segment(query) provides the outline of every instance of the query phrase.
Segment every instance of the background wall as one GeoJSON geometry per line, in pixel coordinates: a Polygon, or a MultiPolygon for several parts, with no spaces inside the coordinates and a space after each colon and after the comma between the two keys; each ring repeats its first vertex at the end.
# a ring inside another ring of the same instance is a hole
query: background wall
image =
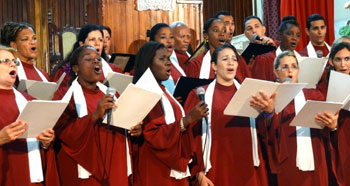
{"type": "Polygon", "coordinates": [[[349,19],[350,21],[350,10],[348,9],[344,9],[344,5],[348,0],[334,0],[334,27],[335,37],[336,39],[340,37],[339,32],[340,28],[344,26],[349,19]]]}

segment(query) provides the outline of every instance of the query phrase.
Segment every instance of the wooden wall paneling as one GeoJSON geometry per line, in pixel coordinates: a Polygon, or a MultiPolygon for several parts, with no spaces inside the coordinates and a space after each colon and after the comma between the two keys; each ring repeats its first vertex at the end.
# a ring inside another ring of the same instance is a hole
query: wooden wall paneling
{"type": "Polygon", "coordinates": [[[128,50],[128,53],[135,53],[135,51],[137,52],[140,46],[144,43],[142,40],[142,36],[140,30],[140,23],[139,25],[140,19],[140,14],[138,11],[134,11],[137,9],[136,4],[135,4],[131,1],[129,1],[129,5],[130,4],[132,8],[133,24],[132,22],[133,28],[133,32],[132,30],[133,36],[133,41],[132,41],[130,46],[128,50]]]}

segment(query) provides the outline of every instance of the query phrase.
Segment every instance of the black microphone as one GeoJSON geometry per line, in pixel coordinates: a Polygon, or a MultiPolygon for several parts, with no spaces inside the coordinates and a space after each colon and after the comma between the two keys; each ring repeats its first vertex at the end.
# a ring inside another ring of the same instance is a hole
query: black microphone
{"type": "Polygon", "coordinates": [[[323,51],[322,50],[318,50],[316,51],[317,57],[318,58],[322,58],[323,56],[323,51]]]}
{"type": "Polygon", "coordinates": [[[254,33],[252,36],[252,40],[263,41],[263,39],[258,35],[254,33]]]}
{"type": "MultiPolygon", "coordinates": [[[[113,96],[116,94],[116,89],[112,87],[108,87],[106,93],[107,94],[113,96]]],[[[107,112],[107,123],[109,126],[111,119],[112,109],[108,109],[107,112]]]]}
{"type": "MultiPolygon", "coordinates": [[[[205,91],[203,87],[198,87],[196,93],[197,91],[197,94],[200,100],[201,101],[205,102],[205,91]]],[[[208,126],[208,118],[209,117],[205,116],[205,120],[208,126]]]]}

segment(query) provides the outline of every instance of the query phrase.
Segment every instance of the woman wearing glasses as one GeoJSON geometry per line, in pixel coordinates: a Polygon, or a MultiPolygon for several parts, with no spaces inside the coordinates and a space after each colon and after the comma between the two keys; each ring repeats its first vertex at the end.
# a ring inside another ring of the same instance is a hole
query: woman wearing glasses
{"type": "Polygon", "coordinates": [[[37,137],[37,140],[31,141],[23,139],[18,139],[25,133],[27,123],[17,120],[18,116],[27,102],[27,100],[32,100],[33,98],[27,94],[19,92],[13,88],[18,72],[17,67],[20,63],[15,56],[16,53],[14,49],[0,46],[0,99],[1,103],[0,108],[0,185],[21,185],[25,186],[34,185],[59,185],[54,153],[52,148],[50,148],[51,143],[54,138],[54,131],[50,129],[43,131],[41,135],[37,137]],[[34,161],[38,163],[30,163],[34,161]]]}
{"type": "MultiPolygon", "coordinates": [[[[315,185],[324,186],[328,185],[328,179],[327,164],[325,155],[324,140],[321,130],[304,127],[300,127],[288,126],[306,102],[306,100],[324,100],[324,96],[317,90],[313,89],[303,89],[285,108],[282,112],[274,114],[269,125],[268,140],[268,154],[270,166],[272,173],[276,174],[278,185],[295,185],[304,186],[315,185]]],[[[282,83],[286,82],[297,83],[298,71],[299,73],[298,63],[294,52],[287,50],[277,56],[274,62],[274,72],[279,82],[282,83]]],[[[327,125],[328,129],[324,130],[333,130],[333,126],[327,125]]]]}

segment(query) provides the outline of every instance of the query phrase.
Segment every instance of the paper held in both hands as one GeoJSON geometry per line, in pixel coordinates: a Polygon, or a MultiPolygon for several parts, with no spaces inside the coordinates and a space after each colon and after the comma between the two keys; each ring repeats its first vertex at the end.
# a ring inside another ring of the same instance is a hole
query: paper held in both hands
{"type": "Polygon", "coordinates": [[[52,100],[52,98],[55,92],[59,87],[63,80],[66,74],[65,72],[59,79],[57,82],[58,83],[52,82],[45,82],[33,80],[23,80],[23,79],[19,81],[19,86],[18,84],[17,90],[26,92],[30,95],[41,100],[52,100]]]}
{"type": "Polygon", "coordinates": [[[301,83],[307,83],[307,86],[304,88],[316,88],[316,86],[320,80],[328,60],[327,58],[317,58],[305,57],[302,57],[298,58],[299,71],[298,76],[298,82],[301,83]]]}
{"type": "MultiPolygon", "coordinates": [[[[113,109],[112,113],[111,122],[110,124],[122,128],[129,129],[133,126],[137,125],[142,121],[158,102],[161,99],[163,92],[159,86],[152,73],[149,68],[142,76],[135,85],[130,83],[115,103],[117,107],[113,109]]],[[[104,123],[107,123],[107,119],[105,117],[104,123]]]]}
{"type": "Polygon", "coordinates": [[[50,128],[53,128],[57,121],[60,117],[64,111],[68,104],[68,102],[60,101],[33,100],[28,102],[23,110],[17,119],[18,120],[22,121],[27,123],[27,128],[26,132],[19,138],[36,138],[43,131],[45,131],[50,128]]]}
{"type": "Polygon", "coordinates": [[[292,126],[301,126],[319,129],[325,128],[322,124],[315,122],[315,117],[317,113],[329,112],[335,114],[338,110],[342,108],[350,111],[350,76],[346,74],[337,72],[335,71],[331,71],[328,87],[327,97],[326,102],[316,101],[307,101],[305,105],[290,124],[292,126]]]}
{"type": "Polygon", "coordinates": [[[270,97],[275,90],[277,93],[275,100],[275,112],[281,112],[294,98],[306,85],[305,83],[279,83],[268,81],[246,78],[239,89],[232,98],[225,109],[224,112],[225,115],[230,115],[256,118],[261,112],[250,106],[251,95],[255,94],[260,96],[259,91],[263,91],[270,97]]]}

